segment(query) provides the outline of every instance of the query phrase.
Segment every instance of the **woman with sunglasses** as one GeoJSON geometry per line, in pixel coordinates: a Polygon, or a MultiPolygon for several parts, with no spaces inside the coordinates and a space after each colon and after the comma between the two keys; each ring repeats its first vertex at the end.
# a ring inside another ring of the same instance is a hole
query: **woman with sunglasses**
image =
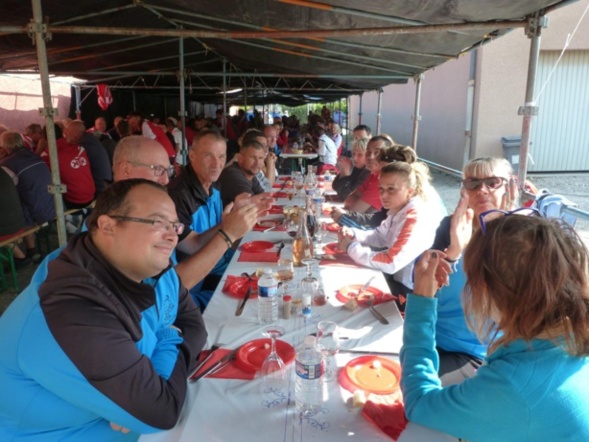
{"type": "Polygon", "coordinates": [[[438,293],[436,332],[436,339],[439,362],[438,372],[443,385],[456,384],[475,375],[486,355],[487,345],[480,342],[475,333],[471,331],[467,325],[461,299],[468,290],[461,255],[468,242],[473,229],[478,230],[479,214],[494,209],[512,210],[517,197],[517,191],[513,175],[513,170],[507,159],[486,157],[471,160],[463,167],[462,196],[454,216],[446,216],[437,229],[432,249],[446,252],[446,261],[452,265],[453,271],[438,293]],[[474,221],[466,227],[456,222],[458,213],[464,213],[468,207],[473,213],[474,221]]]}
{"type": "MultiPolygon", "coordinates": [[[[481,339],[490,343],[484,365],[479,368],[475,376],[457,385],[443,387],[436,370],[438,365],[436,315],[440,301],[435,292],[449,270],[444,253],[432,250],[426,252],[415,268],[415,294],[408,297],[401,354],[402,374],[401,384],[407,417],[411,421],[471,441],[588,441],[589,434],[589,251],[570,226],[544,218],[513,215],[509,212],[494,211],[493,217],[482,216],[464,253],[464,268],[470,288],[463,300],[469,324],[481,339]]],[[[462,225],[467,240],[477,217],[473,217],[473,209],[460,208],[455,223],[462,225]]]]}

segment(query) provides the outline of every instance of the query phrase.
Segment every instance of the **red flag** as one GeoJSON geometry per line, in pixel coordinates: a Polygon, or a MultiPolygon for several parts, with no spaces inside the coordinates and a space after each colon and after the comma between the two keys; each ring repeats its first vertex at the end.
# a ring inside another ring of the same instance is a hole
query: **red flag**
{"type": "Polygon", "coordinates": [[[98,103],[103,111],[106,111],[110,105],[113,101],[113,97],[107,84],[97,84],[98,103]]]}

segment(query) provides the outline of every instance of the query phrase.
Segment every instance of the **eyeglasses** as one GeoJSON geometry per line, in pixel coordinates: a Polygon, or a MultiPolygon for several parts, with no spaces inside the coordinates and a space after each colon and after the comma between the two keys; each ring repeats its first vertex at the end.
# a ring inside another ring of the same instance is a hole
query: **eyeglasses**
{"type": "Polygon", "coordinates": [[[152,165],[139,162],[135,161],[127,161],[130,163],[137,166],[147,167],[153,170],[155,176],[158,177],[162,176],[165,173],[167,173],[168,178],[171,178],[174,172],[174,167],[172,166],[166,167],[158,165],[152,165]]]}
{"type": "Polygon", "coordinates": [[[540,212],[536,209],[530,208],[519,208],[512,211],[506,211],[498,209],[494,209],[484,212],[479,215],[479,219],[482,233],[486,233],[487,223],[494,220],[504,216],[518,215],[525,216],[541,216],[540,212]]]}
{"type": "Polygon", "coordinates": [[[124,221],[136,222],[141,223],[148,224],[152,225],[154,229],[168,232],[171,227],[177,235],[181,235],[185,229],[185,225],[181,223],[171,222],[163,220],[157,219],[150,219],[131,217],[119,215],[107,215],[112,218],[117,219],[124,221]]]}
{"type": "Polygon", "coordinates": [[[477,190],[481,188],[483,184],[490,190],[496,190],[503,186],[507,181],[507,179],[502,177],[497,177],[493,177],[483,178],[469,178],[462,181],[462,185],[465,189],[470,191],[477,190]]]}

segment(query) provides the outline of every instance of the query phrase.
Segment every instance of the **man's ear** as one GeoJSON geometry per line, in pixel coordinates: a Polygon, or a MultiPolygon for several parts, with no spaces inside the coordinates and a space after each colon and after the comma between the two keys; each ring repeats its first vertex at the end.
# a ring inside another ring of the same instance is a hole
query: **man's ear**
{"type": "Polygon", "coordinates": [[[97,224],[98,230],[107,235],[110,236],[114,233],[114,228],[116,224],[116,220],[105,214],[99,216],[97,220],[97,224]]]}

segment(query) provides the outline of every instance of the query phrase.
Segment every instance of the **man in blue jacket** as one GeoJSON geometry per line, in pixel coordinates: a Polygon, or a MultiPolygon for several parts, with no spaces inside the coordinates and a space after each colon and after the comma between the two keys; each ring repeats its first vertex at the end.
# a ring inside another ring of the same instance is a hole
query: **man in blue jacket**
{"type": "Polygon", "coordinates": [[[0,384],[4,390],[0,398],[0,440],[135,440],[139,434],[171,428],[176,423],[186,395],[186,376],[206,340],[206,330],[200,313],[185,288],[179,285],[176,292],[156,293],[153,285],[141,281],[166,273],[170,266],[170,256],[183,229],[177,219],[174,204],[161,185],[142,179],[131,179],[116,183],[101,195],[88,221],[89,231],[74,237],[57,257],[44,261],[35,274],[31,283],[0,318],[0,384]]]}

